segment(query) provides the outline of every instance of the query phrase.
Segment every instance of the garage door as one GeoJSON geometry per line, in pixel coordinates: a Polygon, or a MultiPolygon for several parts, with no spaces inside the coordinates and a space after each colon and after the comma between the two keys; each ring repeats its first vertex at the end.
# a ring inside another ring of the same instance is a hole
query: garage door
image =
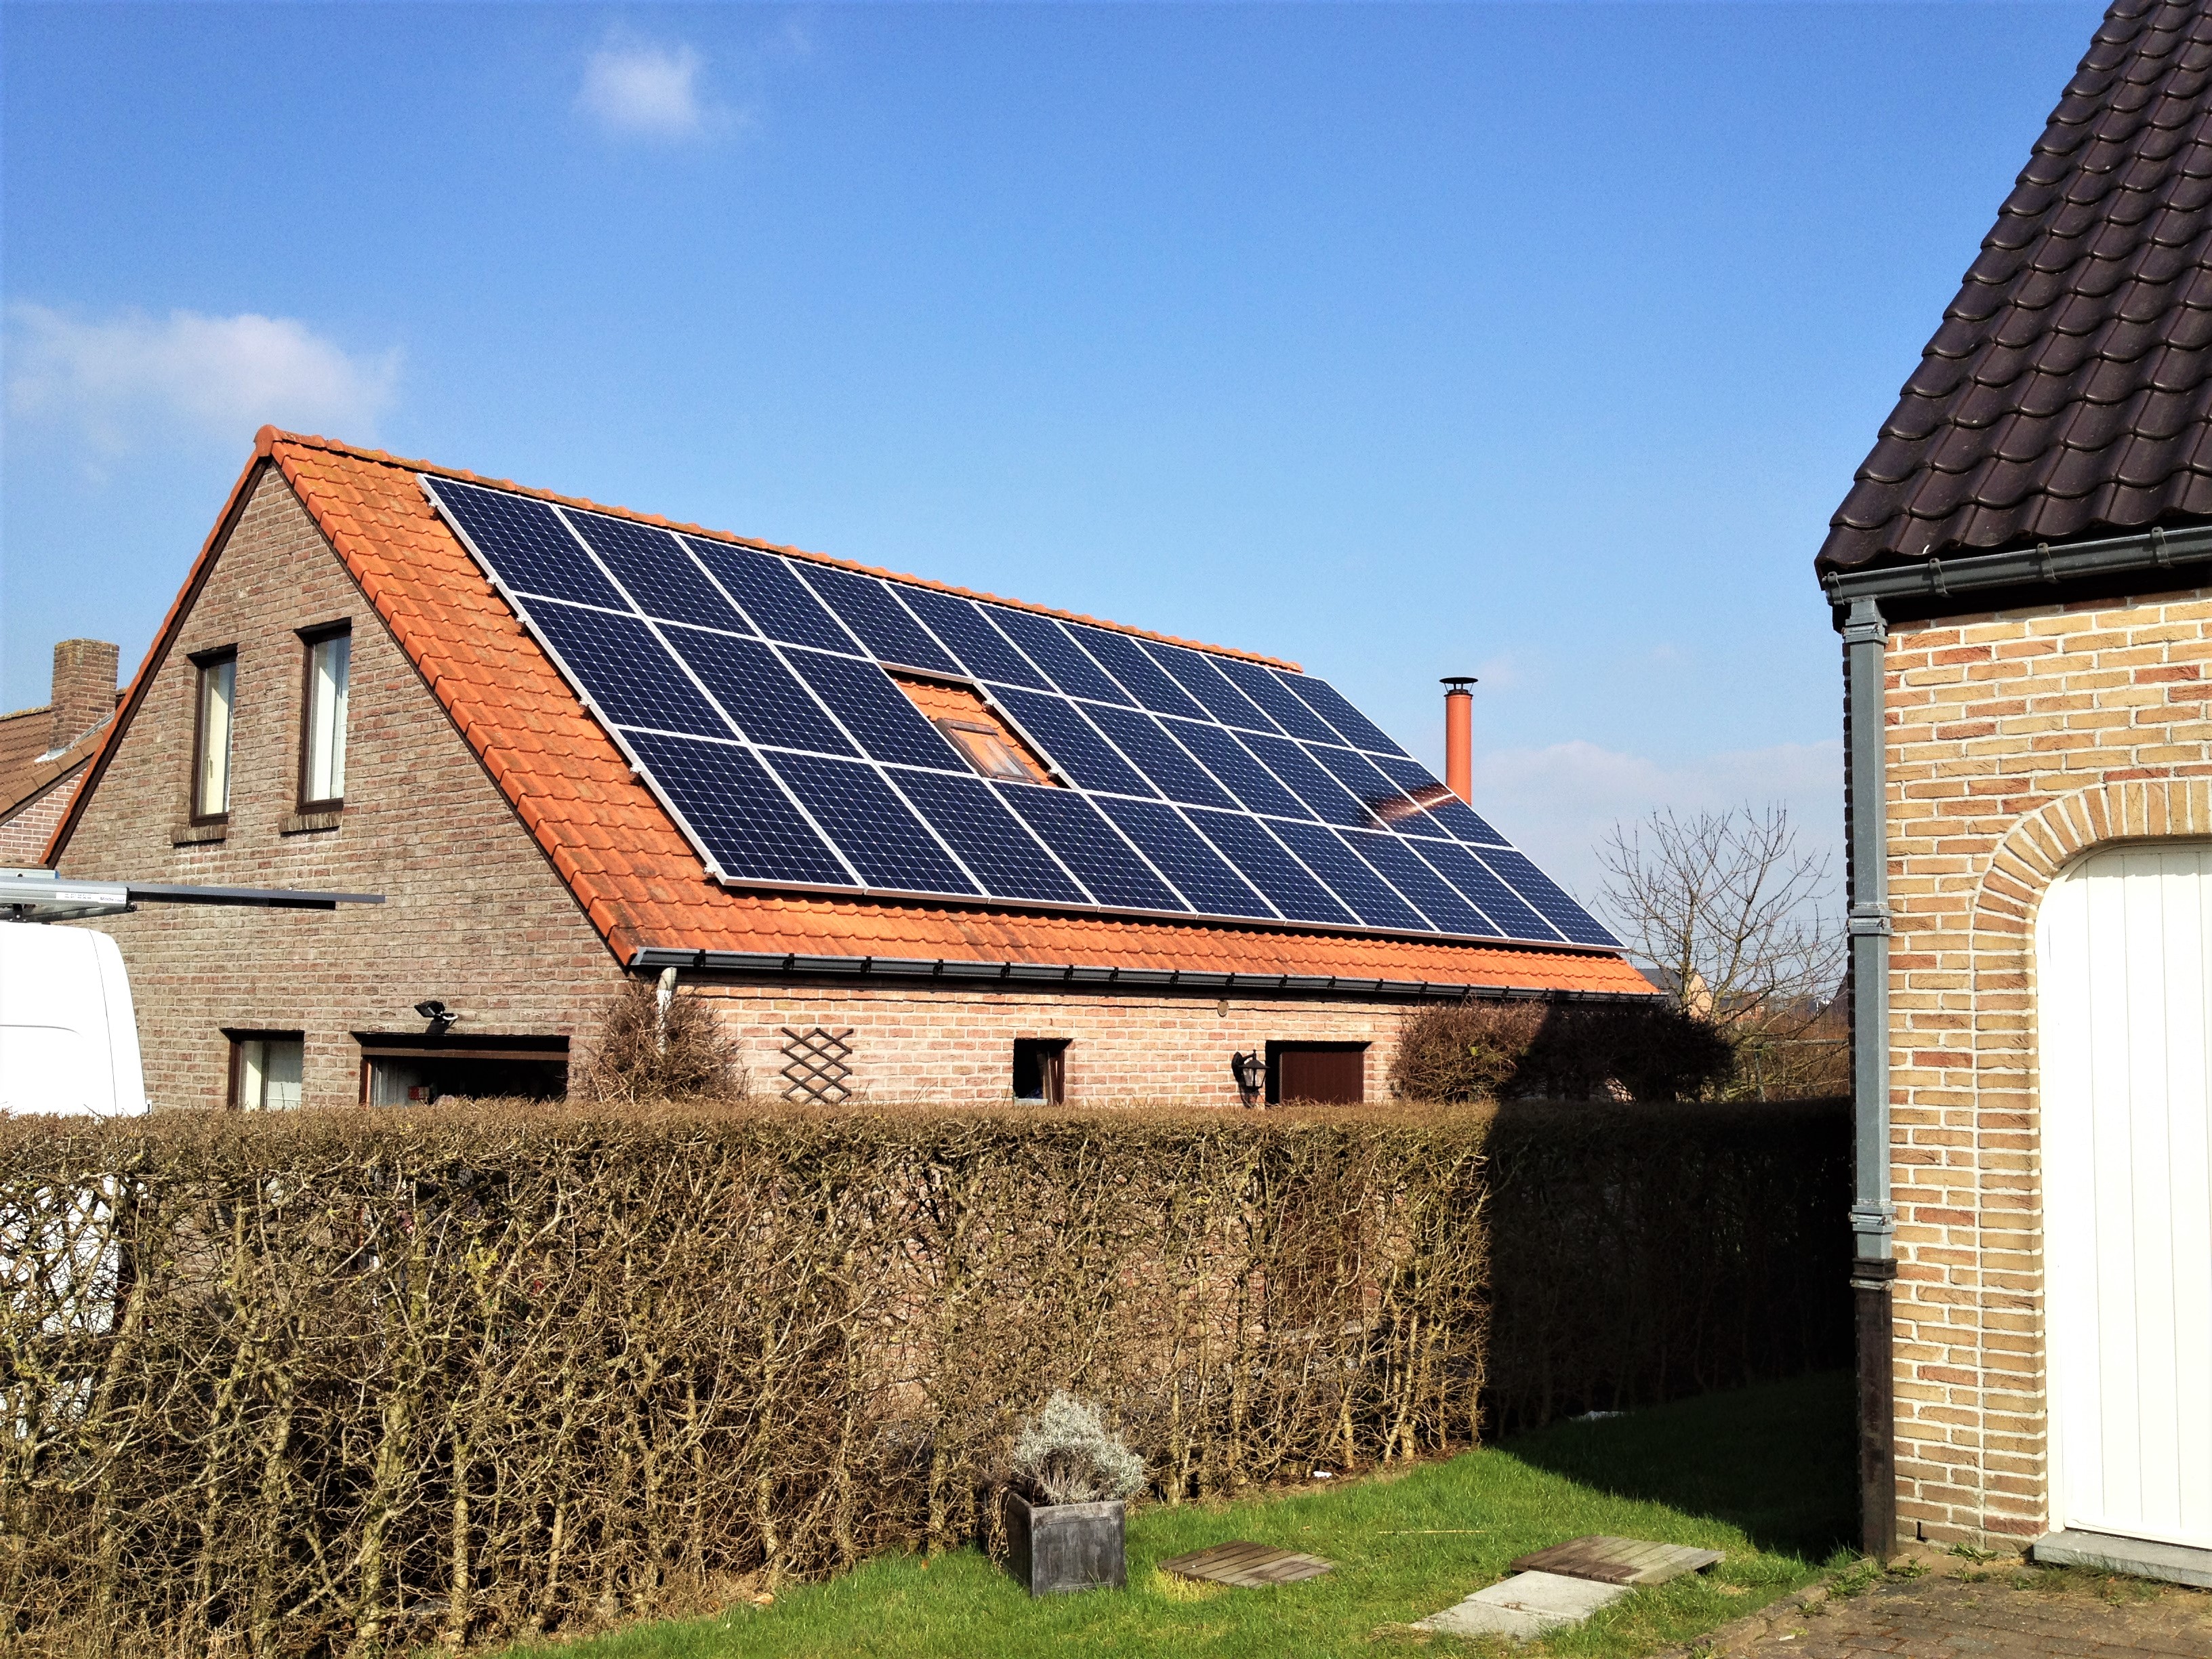
{"type": "Polygon", "coordinates": [[[2121,848],[2087,858],[2053,885],[2039,919],[2039,1013],[2055,1525],[2199,1547],[2212,1547],[2212,1145],[2207,1144],[2212,1065],[2212,845],[2121,848]]]}

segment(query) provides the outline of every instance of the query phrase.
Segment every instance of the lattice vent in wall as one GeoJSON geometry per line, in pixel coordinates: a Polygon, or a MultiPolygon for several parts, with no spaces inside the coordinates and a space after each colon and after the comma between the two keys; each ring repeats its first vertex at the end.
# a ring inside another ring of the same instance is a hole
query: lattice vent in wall
{"type": "Polygon", "coordinates": [[[838,1103],[849,1099],[854,1092],[848,1081],[854,1069],[846,1062],[853,1052],[851,1027],[836,1033],[817,1026],[803,1032],[781,1027],[785,1040],[781,1051],[787,1062],[780,1073],[786,1080],[783,1096],[787,1101],[838,1103]]]}

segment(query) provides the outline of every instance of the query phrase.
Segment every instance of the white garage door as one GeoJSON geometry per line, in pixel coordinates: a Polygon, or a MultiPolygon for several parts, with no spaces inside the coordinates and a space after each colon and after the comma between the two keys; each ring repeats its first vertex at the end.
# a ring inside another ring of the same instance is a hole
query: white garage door
{"type": "Polygon", "coordinates": [[[2192,1546],[2212,1546],[2212,844],[2120,848],[2086,859],[2054,884],[2039,919],[2039,1036],[2054,1498],[2052,1524],[2192,1546]]]}

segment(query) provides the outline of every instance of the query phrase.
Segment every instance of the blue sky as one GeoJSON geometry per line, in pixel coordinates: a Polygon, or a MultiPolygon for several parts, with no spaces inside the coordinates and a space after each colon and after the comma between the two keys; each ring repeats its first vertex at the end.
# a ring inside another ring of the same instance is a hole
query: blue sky
{"type": "Polygon", "coordinates": [[[1651,806],[1790,801],[1824,841],[1839,830],[1837,653],[1809,568],[1826,524],[2096,24],[2096,3],[780,7],[37,5],[0,6],[6,413],[0,489],[0,706],[42,702],[55,638],[116,638],[135,666],[264,420],[1174,633],[1289,656],[1329,677],[1424,755],[1441,751],[1437,675],[1477,672],[1478,805],[1585,891],[1597,835],[1651,806]]]}

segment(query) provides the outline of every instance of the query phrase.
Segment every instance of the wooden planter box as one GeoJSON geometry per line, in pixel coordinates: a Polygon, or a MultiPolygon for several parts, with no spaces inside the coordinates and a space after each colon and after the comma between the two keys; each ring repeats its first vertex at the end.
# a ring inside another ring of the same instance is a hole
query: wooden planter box
{"type": "Polygon", "coordinates": [[[1012,1570],[1034,1597],[1052,1594],[1126,1586],[1126,1503],[1121,1500],[1067,1504],[1031,1504],[1017,1492],[1007,1493],[1006,1519],[1012,1570]]]}

